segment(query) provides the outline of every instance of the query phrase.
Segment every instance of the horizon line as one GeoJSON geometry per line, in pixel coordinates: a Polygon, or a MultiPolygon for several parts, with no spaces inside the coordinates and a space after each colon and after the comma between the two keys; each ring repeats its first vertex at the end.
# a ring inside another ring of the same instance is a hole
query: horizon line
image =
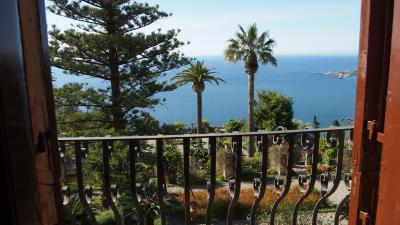
{"type": "MultiPolygon", "coordinates": [[[[324,53],[318,54],[311,53],[309,54],[306,53],[302,54],[276,54],[275,57],[286,57],[291,56],[289,57],[304,56],[341,56],[358,56],[358,53],[338,53],[328,54],[324,53]]],[[[191,55],[187,54],[184,56],[189,57],[223,57],[223,55],[214,54],[206,55],[191,55]]]]}

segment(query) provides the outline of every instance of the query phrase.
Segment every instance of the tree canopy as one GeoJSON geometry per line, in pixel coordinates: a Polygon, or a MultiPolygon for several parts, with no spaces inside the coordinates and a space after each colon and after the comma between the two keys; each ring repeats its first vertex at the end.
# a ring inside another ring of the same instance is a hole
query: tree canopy
{"type": "Polygon", "coordinates": [[[62,69],[65,74],[81,76],[89,76],[104,80],[107,84],[107,89],[103,90],[104,100],[98,108],[110,109],[112,126],[117,130],[125,130],[127,120],[137,117],[141,110],[159,104],[163,99],[155,95],[158,93],[173,90],[174,86],[165,81],[159,79],[167,71],[188,64],[191,60],[183,56],[178,49],[186,44],[176,38],[180,30],[169,30],[165,31],[159,30],[151,32],[142,32],[143,29],[161,19],[172,15],[160,10],[158,6],[151,6],[146,3],[133,2],[126,0],[111,0],[107,1],[97,0],[82,1],[78,0],[49,0],[50,4],[49,9],[52,13],[74,20],[73,27],[63,30],[53,25],[49,32],[50,38],[50,53],[52,65],[62,69]]]}
{"type": "Polygon", "coordinates": [[[246,123],[245,119],[237,120],[233,119],[229,119],[224,125],[224,130],[227,132],[241,131],[245,131],[246,127],[246,123]]]}
{"type": "Polygon", "coordinates": [[[258,62],[265,64],[277,65],[277,61],[273,54],[273,49],[275,42],[269,35],[267,31],[263,32],[259,36],[257,26],[256,24],[252,24],[246,31],[243,27],[239,25],[239,32],[235,33],[235,37],[228,40],[228,46],[224,53],[225,61],[230,62],[236,62],[242,60],[245,62],[245,67],[246,73],[254,75],[258,69],[258,62]]]}
{"type": "Polygon", "coordinates": [[[293,118],[294,114],[293,109],[293,102],[291,98],[283,95],[276,91],[268,91],[262,90],[258,92],[258,99],[255,105],[255,120],[257,129],[262,129],[273,130],[280,126],[287,127],[285,128],[291,129],[294,127],[293,118]]]}
{"type": "Polygon", "coordinates": [[[171,79],[175,81],[177,86],[181,86],[187,84],[191,84],[192,86],[193,91],[197,93],[199,92],[203,92],[205,88],[205,83],[208,83],[218,85],[220,84],[220,82],[224,83],[226,82],[222,79],[214,75],[215,73],[213,68],[207,68],[207,67],[204,63],[204,61],[196,61],[195,63],[191,63],[188,69],[185,70],[179,73],[171,79]]]}
{"type": "Polygon", "coordinates": [[[103,107],[106,97],[104,92],[95,89],[87,87],[87,84],[81,83],[69,83],[58,88],[54,88],[54,94],[56,110],[58,130],[61,136],[77,134],[75,133],[83,130],[88,132],[102,129],[107,130],[111,129],[111,123],[110,108],[103,107]]]}

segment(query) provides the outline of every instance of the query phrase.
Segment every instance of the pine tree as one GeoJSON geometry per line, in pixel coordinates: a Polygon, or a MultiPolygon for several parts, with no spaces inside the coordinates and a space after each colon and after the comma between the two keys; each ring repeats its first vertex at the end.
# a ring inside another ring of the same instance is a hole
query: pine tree
{"type": "Polygon", "coordinates": [[[154,96],[158,93],[173,90],[174,86],[169,84],[165,81],[161,82],[159,78],[164,75],[166,71],[188,64],[190,60],[177,50],[186,43],[178,41],[179,30],[158,31],[145,33],[140,31],[160,19],[171,16],[171,14],[161,11],[158,6],[151,6],[145,3],[132,2],[128,0],[50,0],[49,10],[53,13],[76,21],[71,29],[62,30],[53,25],[50,31],[50,52],[52,65],[62,69],[64,73],[73,75],[94,77],[103,80],[108,83],[107,98],[101,107],[111,108],[112,126],[117,130],[125,130],[127,120],[135,118],[141,109],[152,107],[160,103],[162,99],[154,96]]]}

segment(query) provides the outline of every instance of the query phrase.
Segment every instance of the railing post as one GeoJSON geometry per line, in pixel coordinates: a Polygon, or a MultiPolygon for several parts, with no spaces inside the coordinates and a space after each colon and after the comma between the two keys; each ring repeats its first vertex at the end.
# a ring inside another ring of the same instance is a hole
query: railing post
{"type": "Polygon", "coordinates": [[[289,144],[288,150],[287,167],[287,171],[286,178],[284,182],[282,181],[283,185],[282,183],[281,185],[280,178],[276,178],[275,181],[275,191],[279,194],[279,198],[275,201],[271,210],[270,221],[270,225],[274,225],[275,223],[275,218],[277,209],[280,203],[283,199],[288,193],[290,189],[292,179],[293,171],[292,172],[293,166],[293,156],[294,138],[294,134],[288,134],[288,146],[289,144]],[[283,191],[281,188],[282,184],[283,186],[283,191]]]}
{"type": "Polygon", "coordinates": [[[262,156],[261,175],[261,183],[259,192],[257,197],[252,207],[251,212],[250,219],[250,223],[251,225],[255,225],[256,223],[256,212],[262,199],[263,199],[265,193],[267,180],[268,160],[268,136],[264,134],[261,138],[261,144],[257,143],[257,145],[259,149],[258,150],[262,152],[262,156]]]}
{"type": "MultiPolygon", "coordinates": [[[[122,224],[122,220],[119,212],[114,202],[114,200],[111,194],[111,188],[110,171],[110,167],[109,162],[111,155],[112,150],[113,152],[113,145],[112,141],[104,141],[102,142],[103,162],[103,183],[104,181],[103,189],[103,193],[106,206],[109,206],[113,212],[115,217],[115,220],[117,225],[121,225],[122,224]]],[[[116,192],[115,194],[115,199],[116,197],[116,192]]]]}
{"type": "Polygon", "coordinates": [[[157,166],[157,190],[160,212],[161,221],[162,225],[166,225],[166,218],[165,214],[164,197],[165,174],[163,156],[163,139],[157,139],[156,142],[156,146],[157,166]]]}
{"type": "Polygon", "coordinates": [[[209,140],[209,151],[211,164],[210,167],[210,181],[208,185],[207,184],[208,196],[207,214],[206,219],[206,225],[210,225],[211,221],[211,216],[215,193],[216,179],[216,138],[214,137],[210,137],[209,140]]]}
{"type": "Polygon", "coordinates": [[[230,204],[228,210],[227,221],[227,225],[231,225],[233,224],[233,220],[234,212],[237,202],[239,198],[241,185],[241,176],[242,156],[242,136],[234,136],[232,139],[233,151],[235,151],[236,155],[235,173],[234,188],[234,193],[230,204]]]}
{"type": "Polygon", "coordinates": [[[132,197],[132,201],[135,208],[137,212],[137,215],[139,222],[140,225],[144,225],[143,214],[141,206],[137,196],[136,183],[136,169],[135,165],[136,161],[136,156],[140,146],[139,141],[136,140],[132,141],[133,140],[129,141],[129,149],[130,169],[130,185],[132,197]]]}
{"type": "Polygon", "coordinates": [[[190,223],[191,218],[190,211],[190,178],[189,163],[190,143],[190,138],[183,138],[183,143],[184,163],[184,195],[185,215],[185,225],[189,225],[190,223]]]}
{"type": "Polygon", "coordinates": [[[95,215],[89,204],[86,199],[86,197],[84,191],[83,177],[82,166],[82,159],[81,142],[79,141],[75,141],[75,153],[76,173],[77,180],[78,194],[81,203],[84,207],[86,212],[89,216],[90,221],[92,225],[98,225],[97,221],[96,220],[95,215]]]}
{"type": "MultiPolygon", "coordinates": [[[[338,134],[339,143],[339,147],[337,155],[337,162],[335,178],[333,182],[333,184],[332,188],[325,193],[318,201],[315,206],[313,210],[312,221],[312,225],[316,225],[317,223],[317,218],[319,209],[323,202],[331,195],[335,192],[339,185],[341,179],[343,163],[344,142],[344,131],[339,131],[338,134]]],[[[332,142],[335,144],[329,143],[328,139],[327,144],[334,146],[336,145],[336,141],[332,142]]],[[[321,183],[321,187],[323,186],[321,183]]]]}
{"type": "Polygon", "coordinates": [[[298,211],[302,203],[312,192],[314,188],[317,176],[317,168],[319,152],[319,147],[320,133],[318,132],[314,132],[313,135],[314,137],[312,142],[312,146],[307,147],[312,149],[312,167],[310,180],[308,183],[307,178],[305,179],[307,186],[308,187],[304,187],[304,181],[300,182],[300,180],[299,181],[299,187],[302,192],[303,192],[303,196],[297,201],[294,207],[292,215],[292,225],[297,225],[297,221],[298,211]]]}

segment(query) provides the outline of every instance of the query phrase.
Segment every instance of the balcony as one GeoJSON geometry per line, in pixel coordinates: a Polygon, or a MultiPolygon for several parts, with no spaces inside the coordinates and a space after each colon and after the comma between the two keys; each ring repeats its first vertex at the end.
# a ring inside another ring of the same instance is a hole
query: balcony
{"type": "Polygon", "coordinates": [[[72,173],[72,179],[64,179],[62,191],[64,205],[69,203],[74,196],[79,199],[92,225],[100,224],[95,214],[105,209],[112,210],[117,225],[130,223],[148,224],[144,210],[143,201],[153,185],[159,220],[161,224],[285,224],[289,221],[292,225],[301,224],[347,224],[346,218],[351,182],[350,165],[345,166],[344,159],[345,151],[351,154],[353,127],[334,127],[319,129],[286,130],[280,126],[276,131],[236,133],[174,135],[103,137],[78,137],[58,138],[59,149],[63,162],[74,162],[69,166],[72,173]],[[183,188],[178,185],[172,185],[167,183],[164,152],[166,143],[174,141],[182,156],[183,166],[183,188]],[[207,181],[199,185],[191,185],[190,153],[198,141],[202,140],[202,146],[208,150],[209,164],[207,181]],[[244,159],[247,157],[242,143],[250,136],[256,137],[259,154],[261,158],[259,176],[255,176],[252,183],[242,181],[244,159]],[[221,146],[217,143],[222,143],[234,154],[234,176],[228,178],[224,181],[217,182],[217,152],[221,146]],[[126,176],[129,192],[122,194],[119,190],[118,178],[114,177],[110,162],[116,154],[121,154],[123,148],[127,149],[126,164],[121,167],[127,172],[126,176]],[[101,172],[102,185],[98,187],[91,185],[84,171],[87,156],[96,153],[101,154],[102,164],[101,172]],[[267,172],[270,167],[269,151],[274,150],[273,146],[285,146],[287,153],[284,174],[271,178],[267,172]],[[145,152],[153,154],[156,162],[156,177],[139,181],[137,165],[145,152]],[[332,171],[319,171],[318,166],[321,147],[338,148],[332,171]],[[222,207],[214,204],[216,200],[216,191],[225,189],[228,194],[225,200],[229,202],[226,212],[222,219],[215,216],[215,207],[222,207]],[[295,159],[296,151],[303,150],[311,153],[309,171],[298,165],[299,159],[295,159]],[[177,196],[182,191],[182,212],[179,216],[167,203],[170,196],[177,196]],[[202,190],[207,192],[206,202],[202,208],[205,218],[194,219],[199,200],[198,195],[202,190]],[[126,217],[132,213],[122,211],[118,201],[128,195],[129,209],[133,211],[132,221],[127,221],[126,217]],[[248,194],[250,184],[253,190],[249,201],[251,205],[248,211],[239,206],[244,204],[241,199],[241,195],[248,194]],[[293,203],[288,211],[282,212],[278,209],[289,202],[293,203]],[[310,195],[317,196],[315,201],[307,201],[308,207],[301,207],[310,195]],[[270,208],[265,206],[266,200],[271,202],[270,208]],[[291,193],[297,188],[298,195],[291,193]],[[72,187],[76,181],[76,189],[72,187]]]}

